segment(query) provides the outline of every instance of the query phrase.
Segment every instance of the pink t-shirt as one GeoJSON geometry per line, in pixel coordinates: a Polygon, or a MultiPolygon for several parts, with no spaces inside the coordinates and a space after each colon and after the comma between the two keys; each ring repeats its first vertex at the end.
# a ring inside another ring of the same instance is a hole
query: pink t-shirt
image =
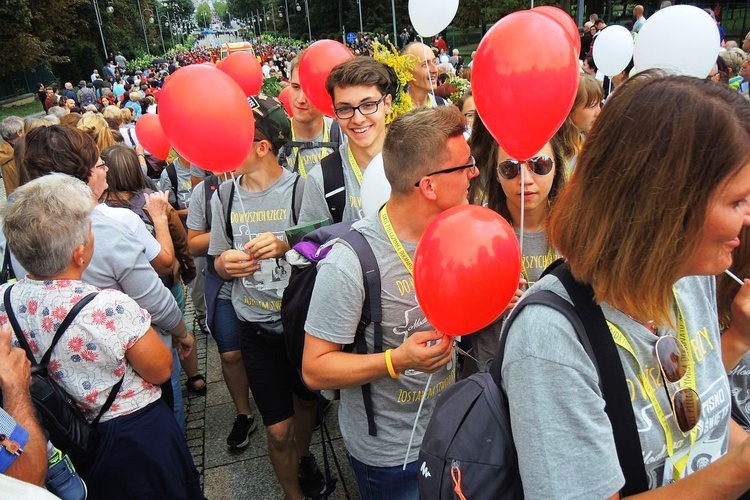
{"type": "MultiPolygon", "coordinates": [[[[53,352],[48,366],[50,375],[77,403],[86,418],[91,422],[98,414],[112,388],[124,376],[123,384],[109,411],[104,414],[101,422],[132,413],[159,399],[162,395],[159,387],[143,380],[125,360],[125,352],[146,334],[150,326],[150,315],[128,296],[116,290],[100,290],[95,286],[72,280],[38,281],[26,278],[19,281],[10,292],[14,313],[32,352],[38,362],[50,346],[55,332],[72,307],[86,295],[99,290],[98,295],[82,309],[59,341],[53,352]]],[[[8,321],[4,303],[0,299],[0,324],[8,321]]],[[[0,297],[4,297],[5,291],[9,284],[0,286],[0,297]]],[[[14,336],[13,346],[21,347],[14,336]]]]}

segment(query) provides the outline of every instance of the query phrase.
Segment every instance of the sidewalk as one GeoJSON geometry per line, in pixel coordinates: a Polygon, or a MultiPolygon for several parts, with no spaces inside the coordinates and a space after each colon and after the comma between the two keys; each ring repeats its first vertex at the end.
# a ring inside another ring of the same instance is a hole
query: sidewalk
{"type": "MultiPolygon", "coordinates": [[[[184,388],[185,376],[183,372],[183,393],[185,397],[187,417],[187,438],[195,463],[201,474],[204,494],[210,500],[276,500],[283,500],[284,495],[276,480],[267,452],[265,432],[259,414],[255,415],[258,427],[252,435],[249,446],[242,450],[233,452],[226,447],[226,438],[236,417],[234,407],[223,379],[218,351],[213,338],[203,334],[193,325],[196,336],[200,372],[206,375],[208,386],[207,396],[200,396],[187,392],[184,388]]],[[[337,414],[338,402],[334,402],[327,414],[326,421],[338,459],[345,477],[350,496],[353,500],[358,498],[356,486],[348,464],[342,439],[339,431],[337,414]]],[[[323,460],[320,431],[315,431],[312,449],[320,467],[323,471],[323,460]]],[[[345,499],[344,489],[339,479],[331,499],[345,499]]],[[[193,323],[193,308],[188,296],[186,315],[189,325],[193,323]]],[[[329,451],[333,478],[339,478],[338,473],[329,451]]],[[[255,409],[255,403],[251,399],[251,406],[255,409]]]]}

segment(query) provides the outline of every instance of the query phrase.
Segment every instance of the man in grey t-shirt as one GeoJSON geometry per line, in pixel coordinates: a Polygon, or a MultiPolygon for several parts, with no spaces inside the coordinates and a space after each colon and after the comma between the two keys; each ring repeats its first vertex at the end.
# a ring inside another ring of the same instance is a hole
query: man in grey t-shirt
{"type": "MultiPolygon", "coordinates": [[[[340,346],[353,343],[365,296],[362,274],[357,257],[349,246],[340,242],[335,244],[327,257],[321,262],[307,317],[303,370],[304,381],[313,389],[342,389],[338,420],[362,498],[418,499],[417,474],[417,455],[425,428],[438,394],[453,382],[452,339],[437,332],[430,326],[416,299],[412,277],[412,260],[417,241],[433,218],[446,209],[466,203],[469,181],[478,174],[463,134],[465,119],[455,106],[438,109],[418,109],[399,117],[391,124],[383,148],[385,172],[392,187],[392,196],[383,210],[353,224],[353,229],[361,232],[371,246],[380,267],[382,308],[383,352],[353,354],[342,350],[340,346]],[[423,396],[425,400],[417,425],[413,446],[407,458],[407,443],[423,396]],[[371,387],[372,415],[365,410],[361,388],[366,383],[371,387]],[[418,135],[424,147],[414,152],[412,142],[403,138],[418,135]],[[432,382],[426,389],[429,373],[434,373],[432,382]],[[374,419],[374,430],[368,424],[368,415],[374,419]],[[406,457],[408,464],[405,471],[400,467],[406,457]]],[[[371,323],[364,332],[369,352],[374,350],[374,327],[371,323]]]]}

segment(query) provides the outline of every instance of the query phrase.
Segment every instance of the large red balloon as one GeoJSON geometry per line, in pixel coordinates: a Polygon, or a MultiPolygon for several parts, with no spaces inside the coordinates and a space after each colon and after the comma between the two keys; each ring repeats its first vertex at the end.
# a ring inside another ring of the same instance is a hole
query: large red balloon
{"type": "Polygon", "coordinates": [[[484,124],[506,153],[518,160],[527,160],[539,151],[553,136],[570,112],[578,88],[579,70],[577,54],[564,28],[556,21],[542,14],[531,11],[520,11],[506,16],[489,30],[479,45],[473,65],[472,84],[476,108],[484,124]]]}
{"type": "Polygon", "coordinates": [[[552,6],[540,6],[534,8],[533,11],[544,14],[560,23],[566,31],[576,51],[578,56],[580,53],[581,40],[580,35],[576,21],[567,13],[562,9],[552,6]]]}
{"type": "Polygon", "coordinates": [[[354,58],[352,52],[341,43],[333,40],[321,40],[311,44],[303,53],[299,65],[299,79],[305,94],[314,107],[326,115],[332,117],[334,116],[333,103],[326,89],[326,81],[332,69],[339,64],[354,58]]]}
{"type": "Polygon", "coordinates": [[[288,86],[283,88],[279,94],[278,99],[282,103],[284,108],[286,112],[289,117],[293,117],[293,108],[291,104],[291,95],[290,97],[291,88],[288,86]]]}
{"type": "Polygon", "coordinates": [[[464,205],[447,210],[436,217],[426,229],[417,246],[414,259],[414,277],[417,299],[427,319],[436,330],[444,334],[455,336],[473,333],[495,321],[504,311],[516,291],[521,273],[521,254],[517,238],[512,228],[502,216],[487,208],[474,205],[464,205]]]}
{"type": "Polygon", "coordinates": [[[169,154],[171,147],[170,141],[164,133],[158,115],[146,113],[136,123],[135,130],[138,141],[148,153],[161,160],[166,160],[169,154]]]}
{"type": "Polygon", "coordinates": [[[248,52],[235,52],[219,62],[217,68],[231,76],[240,86],[247,97],[256,95],[260,92],[263,82],[263,76],[261,67],[255,56],[248,52]]]}
{"type": "Polygon", "coordinates": [[[217,69],[203,65],[193,65],[182,68],[171,76],[160,94],[159,105],[159,120],[172,145],[185,159],[201,168],[215,172],[226,172],[234,170],[244,162],[252,146],[254,135],[254,118],[253,113],[241,88],[229,75],[217,69]],[[202,97],[210,92],[210,102],[203,102],[202,97]]]}

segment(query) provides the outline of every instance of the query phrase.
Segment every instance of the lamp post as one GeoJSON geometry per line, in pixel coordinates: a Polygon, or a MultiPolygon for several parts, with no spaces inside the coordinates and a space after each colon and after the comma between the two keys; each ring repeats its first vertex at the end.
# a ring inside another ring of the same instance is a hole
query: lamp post
{"type": "Polygon", "coordinates": [[[272,21],[273,28],[276,35],[278,34],[276,24],[275,17],[273,14],[273,10],[270,6],[269,9],[269,10],[266,16],[266,18],[270,17],[272,21]]]}
{"type": "Polygon", "coordinates": [[[285,9],[287,26],[288,30],[288,37],[291,38],[290,22],[289,18],[288,1],[289,0],[284,0],[284,5],[285,9]]]}
{"type": "Polygon", "coordinates": [[[308,2],[308,0],[304,0],[305,5],[305,9],[307,20],[308,29],[309,41],[312,42],[311,30],[310,17],[308,2]]]}
{"type": "MultiPolygon", "coordinates": [[[[158,24],[160,38],[162,46],[163,52],[163,54],[166,54],[166,48],[164,42],[162,27],[161,22],[161,17],[166,17],[164,16],[160,16],[158,10],[158,2],[154,2],[154,7],[156,15],[156,19],[158,24]]],[[[167,27],[168,25],[168,20],[167,22],[167,27]]]]}
{"type": "MultiPolygon", "coordinates": [[[[98,0],[93,0],[94,11],[98,26],[102,43],[102,47],[104,52],[104,58],[106,62],[108,55],[105,41],[102,28],[102,24],[101,13],[98,4],[98,0]]],[[[107,8],[107,13],[112,13],[114,9],[110,3],[107,8]]]]}
{"type": "Polygon", "coordinates": [[[359,13],[360,29],[360,33],[362,33],[364,32],[363,28],[362,13],[361,4],[361,0],[357,0],[357,2],[359,13]]]}
{"type": "Polygon", "coordinates": [[[149,57],[151,56],[148,39],[147,37],[144,18],[143,15],[143,10],[141,9],[141,5],[140,0],[137,0],[137,3],[140,17],[146,46],[147,54],[148,52],[149,57]]]}

